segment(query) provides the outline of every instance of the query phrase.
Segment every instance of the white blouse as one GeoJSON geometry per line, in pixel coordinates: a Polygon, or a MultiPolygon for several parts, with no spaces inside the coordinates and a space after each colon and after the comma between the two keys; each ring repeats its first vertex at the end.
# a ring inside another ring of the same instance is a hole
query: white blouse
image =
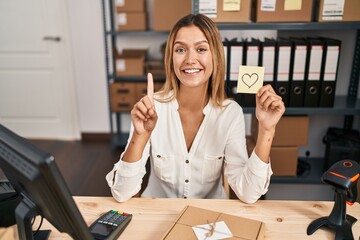
{"type": "MultiPolygon", "coordinates": [[[[249,159],[246,146],[244,115],[242,109],[235,101],[225,100],[226,108],[215,108],[210,101],[203,111],[205,116],[189,151],[187,149],[179,113],[177,100],[166,103],[161,103],[155,100],[155,106],[158,116],[158,121],[144,150],[141,158],[138,162],[129,163],[122,161],[123,152],[111,171],[107,174],[106,179],[113,195],[116,200],[122,202],[127,200],[137,193],[141,187],[142,179],[146,173],[145,165],[149,157],[151,165],[151,171],[147,187],[142,194],[142,197],[161,198],[227,198],[222,181],[222,168],[229,184],[239,199],[248,203],[252,203],[256,201],[267,192],[272,173],[271,166],[260,160],[253,150],[249,159]]],[[[132,123],[127,147],[134,130],[132,123]]]]}

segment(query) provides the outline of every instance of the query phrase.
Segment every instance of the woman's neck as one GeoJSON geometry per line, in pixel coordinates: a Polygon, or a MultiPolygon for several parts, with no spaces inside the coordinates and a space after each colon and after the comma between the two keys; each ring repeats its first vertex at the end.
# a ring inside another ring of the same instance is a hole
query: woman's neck
{"type": "Polygon", "coordinates": [[[188,88],[180,87],[179,96],[178,94],[177,100],[180,108],[185,108],[187,109],[196,111],[197,110],[202,110],[207,104],[209,100],[209,97],[207,91],[207,87],[205,90],[205,88],[200,90],[199,88],[188,88]]]}

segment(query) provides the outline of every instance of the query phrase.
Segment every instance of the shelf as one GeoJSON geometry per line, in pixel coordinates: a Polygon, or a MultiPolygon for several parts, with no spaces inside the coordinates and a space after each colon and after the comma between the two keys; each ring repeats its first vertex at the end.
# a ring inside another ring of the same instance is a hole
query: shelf
{"type": "MultiPolygon", "coordinates": [[[[145,76],[130,76],[114,77],[111,73],[108,77],[108,79],[113,79],[115,83],[116,82],[145,82],[147,81],[147,77],[145,76]]],[[[164,82],[165,80],[165,76],[159,76],[153,75],[154,81],[155,82],[164,82]]]]}
{"type": "MultiPolygon", "coordinates": [[[[286,108],[285,115],[360,115],[360,99],[357,99],[357,100],[354,106],[351,106],[347,104],[347,96],[336,96],[335,98],[335,102],[334,107],[329,108],[313,107],[288,107],[286,108]]],[[[255,108],[251,107],[244,107],[243,109],[244,113],[251,113],[251,114],[255,113],[255,108]]]]}
{"type": "Polygon", "coordinates": [[[116,35],[127,36],[163,36],[161,35],[166,36],[170,33],[168,31],[160,32],[150,30],[146,31],[106,31],[105,34],[107,35],[111,35],[118,36],[116,35]]]}
{"type": "Polygon", "coordinates": [[[300,161],[303,161],[310,164],[310,168],[309,171],[304,171],[304,174],[301,176],[291,176],[287,177],[279,176],[273,176],[271,179],[271,184],[285,184],[283,183],[292,184],[325,184],[321,181],[321,177],[324,172],[324,168],[325,160],[324,158],[309,158],[308,160],[300,159],[300,161]]]}
{"type": "Polygon", "coordinates": [[[360,29],[360,22],[311,22],[309,23],[217,23],[219,30],[334,30],[355,29],[360,29]]]}

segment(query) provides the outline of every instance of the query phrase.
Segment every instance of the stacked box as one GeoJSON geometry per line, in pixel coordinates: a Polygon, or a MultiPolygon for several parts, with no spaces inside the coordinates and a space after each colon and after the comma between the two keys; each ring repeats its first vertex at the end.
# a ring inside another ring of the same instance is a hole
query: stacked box
{"type": "Polygon", "coordinates": [[[358,0],[352,0],[340,1],[336,2],[327,0],[320,0],[317,15],[317,21],[321,22],[325,22],[348,21],[360,21],[360,1],[358,0]]]}
{"type": "MultiPolygon", "coordinates": [[[[298,150],[299,147],[307,144],[309,122],[308,116],[283,116],[277,125],[276,130],[275,136],[273,140],[270,155],[271,166],[275,176],[297,176],[298,150]]],[[[258,132],[258,124],[257,120],[255,116],[253,116],[251,126],[251,137],[248,138],[248,149],[249,155],[254,148],[258,132]]]]}
{"type": "Polygon", "coordinates": [[[144,76],[145,72],[145,61],[147,57],[147,49],[123,49],[122,53],[116,53],[115,56],[115,61],[116,75],[119,76],[144,76]]]}
{"type": "Polygon", "coordinates": [[[143,31],[147,30],[147,17],[145,5],[145,0],[114,0],[114,5],[116,10],[115,15],[115,23],[118,31],[143,31]]]}

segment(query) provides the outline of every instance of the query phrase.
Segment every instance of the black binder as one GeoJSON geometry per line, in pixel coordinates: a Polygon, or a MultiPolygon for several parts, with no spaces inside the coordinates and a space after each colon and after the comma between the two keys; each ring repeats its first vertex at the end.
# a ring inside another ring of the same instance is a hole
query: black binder
{"type": "Polygon", "coordinates": [[[289,98],[290,80],[289,82],[290,77],[290,73],[291,51],[291,43],[289,39],[279,38],[277,42],[275,54],[275,63],[274,68],[275,66],[274,77],[274,89],[277,94],[281,96],[285,106],[289,106],[289,98]]]}
{"type": "Polygon", "coordinates": [[[269,84],[273,85],[274,87],[274,80],[275,62],[276,40],[267,38],[265,38],[265,39],[262,43],[262,45],[260,57],[260,61],[261,65],[259,66],[263,66],[265,68],[264,79],[264,85],[269,84]]]}
{"type": "Polygon", "coordinates": [[[304,103],[305,76],[306,61],[307,51],[307,45],[305,40],[301,38],[291,38],[292,48],[291,60],[290,65],[290,90],[289,103],[289,107],[303,107],[304,103]]]}
{"type": "Polygon", "coordinates": [[[319,107],[333,107],[334,103],[335,94],[339,59],[341,45],[341,41],[339,40],[328,38],[319,38],[324,42],[324,47],[323,62],[321,72],[321,85],[319,107]]]}
{"type": "MultiPolygon", "coordinates": [[[[261,40],[253,38],[252,37],[251,41],[246,41],[244,47],[245,45],[244,65],[249,66],[259,66],[260,64],[261,40]]],[[[244,107],[254,107],[256,106],[256,102],[254,94],[248,94],[244,93],[242,94],[241,95],[241,105],[244,107]]]]}
{"type": "Polygon", "coordinates": [[[229,96],[230,89],[228,85],[229,75],[230,74],[229,72],[230,52],[230,42],[226,37],[223,42],[224,53],[225,63],[225,82],[224,80],[225,87],[224,85],[226,95],[229,96]]]}
{"type": "Polygon", "coordinates": [[[323,53],[323,43],[320,39],[314,38],[307,38],[308,50],[306,66],[305,92],[304,101],[304,107],[319,107],[320,91],[320,81],[321,69],[323,53]]]}
{"type": "Polygon", "coordinates": [[[239,72],[239,68],[244,62],[244,42],[236,41],[231,41],[230,43],[229,60],[230,58],[229,65],[229,76],[228,83],[229,93],[228,95],[240,104],[241,104],[241,95],[237,93],[237,84],[239,72]]]}

